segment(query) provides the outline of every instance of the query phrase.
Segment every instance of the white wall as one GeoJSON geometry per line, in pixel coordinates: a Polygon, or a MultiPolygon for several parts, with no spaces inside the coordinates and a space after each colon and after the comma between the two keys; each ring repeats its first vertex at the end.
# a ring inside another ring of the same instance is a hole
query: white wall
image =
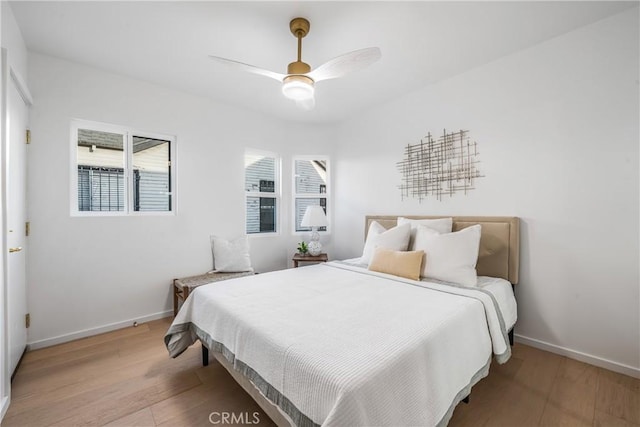
{"type": "Polygon", "coordinates": [[[172,278],[203,273],[212,267],[209,234],[233,237],[244,234],[244,149],[248,147],[278,152],[283,156],[283,189],[281,235],[273,237],[260,236],[251,239],[253,267],[262,272],[286,267],[300,237],[292,235],[289,222],[291,155],[296,154],[331,154],[327,144],[333,137],[330,129],[289,124],[252,112],[218,104],[209,100],[39,54],[30,54],[29,80],[34,100],[31,117],[32,143],[29,149],[28,199],[32,232],[28,262],[29,302],[32,324],[28,340],[36,347],[126,324],[130,321],[164,315],[172,308],[170,285],[172,278]],[[177,136],[177,216],[99,217],[69,217],[69,165],[70,121],[72,117],[134,127],[140,130],[177,136]]]}
{"type": "Polygon", "coordinates": [[[520,284],[516,287],[520,313],[515,333],[551,345],[551,349],[587,359],[631,374],[640,375],[639,262],[639,53],[638,8],[633,9],[420,90],[349,120],[339,130],[336,151],[337,226],[334,241],[337,257],[359,256],[363,245],[363,217],[367,214],[512,215],[522,219],[520,284]],[[401,177],[394,164],[402,159],[404,145],[417,142],[429,131],[438,135],[443,130],[467,129],[479,145],[481,170],[487,177],[477,180],[477,189],[466,196],[460,194],[440,202],[430,198],[420,204],[413,199],[402,201],[397,187],[401,177]]]}
{"type": "Polygon", "coordinates": [[[13,14],[10,4],[6,1],[2,1],[0,4],[2,11],[1,23],[2,33],[2,47],[7,48],[8,60],[9,64],[18,72],[23,79],[26,79],[27,73],[28,53],[20,30],[13,14]]]}

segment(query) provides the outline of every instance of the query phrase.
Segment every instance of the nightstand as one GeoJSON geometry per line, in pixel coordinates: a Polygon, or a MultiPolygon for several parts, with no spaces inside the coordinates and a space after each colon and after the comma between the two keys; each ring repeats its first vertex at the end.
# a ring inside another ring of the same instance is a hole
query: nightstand
{"type": "Polygon", "coordinates": [[[302,255],[299,253],[297,253],[293,256],[292,260],[294,264],[294,268],[298,267],[300,262],[312,262],[316,263],[321,262],[328,262],[328,257],[326,253],[322,253],[316,256],[306,255],[302,255]]]}

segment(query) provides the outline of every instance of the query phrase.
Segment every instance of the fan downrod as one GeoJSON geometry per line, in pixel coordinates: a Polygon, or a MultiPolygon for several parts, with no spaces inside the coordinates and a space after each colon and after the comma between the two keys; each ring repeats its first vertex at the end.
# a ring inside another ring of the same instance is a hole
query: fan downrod
{"type": "Polygon", "coordinates": [[[310,28],[310,24],[308,20],[299,16],[290,21],[290,28],[291,32],[297,39],[298,44],[297,51],[297,61],[290,63],[287,68],[287,73],[290,75],[300,75],[309,73],[311,69],[310,65],[302,61],[302,40],[308,33],[310,28]]]}

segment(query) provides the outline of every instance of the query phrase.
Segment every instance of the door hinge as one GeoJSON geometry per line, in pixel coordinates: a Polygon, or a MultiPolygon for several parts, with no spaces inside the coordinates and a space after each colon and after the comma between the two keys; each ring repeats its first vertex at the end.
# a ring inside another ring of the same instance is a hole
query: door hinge
{"type": "Polygon", "coordinates": [[[25,316],[25,322],[26,328],[29,328],[30,326],[30,313],[27,313],[25,316]]]}
{"type": "Polygon", "coordinates": [[[31,142],[31,132],[28,128],[26,131],[26,144],[30,144],[31,142]]]}
{"type": "Polygon", "coordinates": [[[29,236],[30,234],[30,221],[26,221],[28,222],[25,222],[25,236],[29,236]]]}

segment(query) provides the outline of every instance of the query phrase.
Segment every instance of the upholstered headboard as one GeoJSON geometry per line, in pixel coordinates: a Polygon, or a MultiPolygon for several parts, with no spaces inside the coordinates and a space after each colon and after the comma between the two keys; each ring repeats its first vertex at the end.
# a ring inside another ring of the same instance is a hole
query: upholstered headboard
{"type": "MultiPolygon", "coordinates": [[[[513,284],[518,284],[519,268],[519,217],[497,217],[453,216],[453,231],[457,231],[466,227],[477,224],[482,226],[479,254],[477,268],[478,275],[504,278],[513,284]]],[[[372,220],[376,221],[388,229],[397,225],[397,216],[365,216],[365,239],[372,220]]],[[[413,219],[427,219],[446,218],[449,216],[410,216],[398,215],[413,219]]]]}

